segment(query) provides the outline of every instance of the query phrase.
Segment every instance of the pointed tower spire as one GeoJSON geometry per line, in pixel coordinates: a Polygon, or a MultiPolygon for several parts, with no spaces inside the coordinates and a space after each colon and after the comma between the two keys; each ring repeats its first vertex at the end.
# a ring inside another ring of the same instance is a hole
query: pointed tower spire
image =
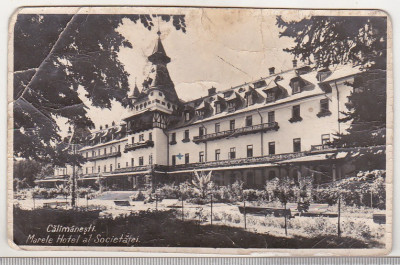
{"type": "Polygon", "coordinates": [[[167,99],[175,103],[179,102],[179,100],[172,81],[167,68],[167,64],[172,60],[167,56],[161,40],[161,33],[159,29],[157,33],[158,38],[152,54],[148,58],[152,65],[150,72],[147,78],[143,83],[143,88],[142,93],[146,94],[151,90],[155,89],[163,91],[165,94],[167,99]]]}
{"type": "Polygon", "coordinates": [[[158,36],[158,40],[154,48],[153,52],[148,58],[149,61],[154,64],[164,64],[164,65],[168,64],[171,60],[166,54],[165,50],[161,41],[161,32],[159,31],[157,32],[158,36]]]}
{"type": "Polygon", "coordinates": [[[136,98],[134,99],[138,98],[138,97],[140,94],[139,90],[137,86],[136,77],[135,80],[135,86],[133,90],[132,97],[132,98],[136,98]]]}

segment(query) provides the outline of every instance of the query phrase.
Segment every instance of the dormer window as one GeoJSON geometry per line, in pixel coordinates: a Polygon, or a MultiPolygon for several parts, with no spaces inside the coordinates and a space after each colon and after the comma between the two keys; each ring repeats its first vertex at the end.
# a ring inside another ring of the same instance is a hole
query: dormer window
{"type": "Polygon", "coordinates": [[[189,121],[190,119],[190,112],[189,111],[185,111],[184,113],[185,121],[189,121]]]}
{"type": "Polygon", "coordinates": [[[204,111],[202,108],[201,110],[197,110],[196,113],[196,115],[200,117],[204,117],[204,111]]]}
{"type": "Polygon", "coordinates": [[[321,82],[325,80],[326,78],[330,76],[332,72],[331,72],[329,68],[324,68],[326,69],[319,70],[316,77],[319,82],[321,82]]]}
{"type": "Polygon", "coordinates": [[[292,84],[293,94],[301,92],[300,83],[299,81],[296,81],[292,82],[292,84]]]}
{"type": "Polygon", "coordinates": [[[215,110],[216,114],[221,113],[221,103],[217,102],[215,105],[215,110]]]}
{"type": "Polygon", "coordinates": [[[249,106],[253,105],[254,103],[253,95],[252,94],[248,94],[248,96],[247,94],[245,98],[246,100],[246,105],[249,106]]]}
{"type": "Polygon", "coordinates": [[[275,93],[273,91],[269,91],[268,93],[267,91],[267,97],[266,102],[271,102],[275,101],[275,93]]]}

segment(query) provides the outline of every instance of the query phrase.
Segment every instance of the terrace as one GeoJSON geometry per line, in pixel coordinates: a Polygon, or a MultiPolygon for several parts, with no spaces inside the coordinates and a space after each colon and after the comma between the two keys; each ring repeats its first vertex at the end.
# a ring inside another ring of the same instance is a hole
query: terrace
{"type": "Polygon", "coordinates": [[[196,136],[193,138],[193,142],[198,143],[215,140],[227,137],[232,137],[232,136],[236,137],[242,135],[251,134],[249,133],[265,132],[273,130],[278,131],[279,127],[277,122],[272,122],[268,123],[264,123],[256,125],[249,126],[238,128],[233,130],[229,130],[225,131],[202,135],[196,136]]]}
{"type": "Polygon", "coordinates": [[[323,144],[319,145],[311,145],[311,147],[310,152],[314,153],[318,152],[322,152],[327,150],[331,150],[335,149],[332,145],[326,144],[323,144]]]}

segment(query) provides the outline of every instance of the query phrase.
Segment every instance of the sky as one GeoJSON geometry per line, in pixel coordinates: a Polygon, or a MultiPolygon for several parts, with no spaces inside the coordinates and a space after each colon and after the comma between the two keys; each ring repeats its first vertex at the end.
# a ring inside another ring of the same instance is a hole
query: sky
{"type": "MultiPolygon", "coordinates": [[[[123,48],[118,55],[120,61],[124,64],[126,70],[130,75],[128,80],[132,90],[136,81],[139,89],[149,70],[151,64],[146,59],[152,52],[158,37],[156,33],[159,24],[162,41],[167,54],[171,59],[168,69],[178,95],[183,100],[189,100],[207,95],[207,89],[213,86],[219,90],[223,90],[267,76],[269,72],[268,68],[275,67],[277,72],[291,68],[293,56],[283,51],[283,48],[290,47],[294,44],[290,38],[279,38],[279,28],[275,25],[276,19],[276,11],[256,9],[217,9],[182,9],[186,22],[186,33],[176,30],[171,22],[155,21],[155,27],[150,31],[141,25],[126,19],[117,30],[132,43],[133,48],[123,48]]],[[[122,116],[126,116],[129,110],[123,108],[120,104],[115,102],[111,110],[100,110],[91,106],[87,113],[98,129],[100,125],[111,124],[113,120],[118,124],[122,116]]]]}

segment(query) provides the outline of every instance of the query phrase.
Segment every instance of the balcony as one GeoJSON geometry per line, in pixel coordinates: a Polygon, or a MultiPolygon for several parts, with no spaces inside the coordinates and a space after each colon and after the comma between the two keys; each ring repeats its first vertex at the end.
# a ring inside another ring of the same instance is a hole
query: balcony
{"type": "Polygon", "coordinates": [[[181,164],[170,167],[170,171],[176,171],[184,169],[199,169],[203,168],[224,167],[242,165],[257,164],[270,163],[296,158],[305,156],[307,152],[298,152],[294,153],[278,154],[273,155],[245,158],[232,159],[215,161],[197,163],[181,164]]]}
{"type": "Polygon", "coordinates": [[[327,150],[331,150],[335,149],[332,145],[326,144],[323,144],[319,145],[312,145],[310,151],[311,152],[315,153],[318,152],[323,152],[327,150]]]}
{"type": "Polygon", "coordinates": [[[272,130],[278,131],[279,127],[277,122],[269,122],[271,123],[266,123],[238,128],[233,130],[229,130],[215,133],[196,136],[193,138],[193,142],[198,143],[215,140],[227,137],[232,137],[232,136],[236,137],[242,135],[251,134],[249,133],[266,132],[272,130]]]}
{"type": "Polygon", "coordinates": [[[289,119],[290,124],[291,123],[300,122],[303,120],[302,117],[298,116],[293,116],[293,117],[289,119]]]}
{"type": "Polygon", "coordinates": [[[152,147],[154,146],[154,141],[148,140],[144,142],[140,142],[131,144],[126,144],[125,147],[124,151],[125,153],[129,151],[133,151],[138,149],[152,147]]]}
{"type": "Polygon", "coordinates": [[[133,126],[129,126],[127,129],[127,133],[130,134],[136,133],[152,129],[157,126],[154,126],[153,122],[145,122],[137,124],[136,124],[133,126]]]}
{"type": "Polygon", "coordinates": [[[87,157],[87,160],[90,161],[105,159],[113,157],[119,157],[121,156],[121,152],[119,151],[115,152],[112,152],[100,155],[96,155],[91,157],[87,157]]]}
{"type": "Polygon", "coordinates": [[[317,117],[319,118],[329,116],[332,114],[329,110],[321,110],[318,114],[317,112],[317,117]]]}
{"type": "Polygon", "coordinates": [[[114,169],[116,170],[112,173],[118,173],[133,172],[137,172],[149,170],[152,167],[149,165],[145,165],[147,166],[136,166],[130,167],[120,168],[114,169]]]}

